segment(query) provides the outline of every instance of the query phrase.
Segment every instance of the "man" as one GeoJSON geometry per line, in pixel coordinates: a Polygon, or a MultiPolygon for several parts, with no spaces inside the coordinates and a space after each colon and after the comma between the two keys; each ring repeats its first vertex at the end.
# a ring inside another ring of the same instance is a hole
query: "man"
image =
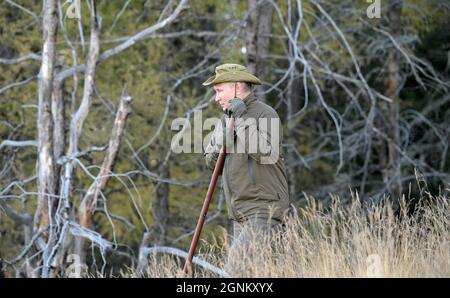
{"type": "Polygon", "coordinates": [[[268,232],[280,226],[290,207],[288,188],[284,159],[281,153],[282,129],[277,112],[271,107],[257,99],[251,91],[252,85],[262,84],[259,79],[246,71],[244,66],[236,64],[224,64],[217,67],[213,76],[202,84],[206,86],[213,86],[216,93],[215,100],[221,107],[225,114],[216,126],[210,142],[205,151],[205,158],[207,166],[213,171],[221,148],[225,144],[227,153],[222,174],[222,181],[229,218],[233,221],[233,239],[232,250],[236,243],[250,242],[250,230],[268,232]],[[233,129],[226,128],[227,120],[231,117],[235,119],[233,129]]]}

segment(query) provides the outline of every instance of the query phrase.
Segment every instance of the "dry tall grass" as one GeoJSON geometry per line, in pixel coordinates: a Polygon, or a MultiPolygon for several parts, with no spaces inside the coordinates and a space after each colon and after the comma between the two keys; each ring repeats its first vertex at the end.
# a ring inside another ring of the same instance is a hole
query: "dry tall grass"
{"type": "MultiPolygon", "coordinates": [[[[200,253],[200,257],[221,268],[226,268],[232,277],[450,277],[450,206],[448,193],[450,189],[446,189],[445,195],[432,196],[425,192],[413,211],[402,200],[399,212],[395,214],[390,204],[381,204],[377,206],[362,206],[356,194],[350,204],[343,205],[338,198],[333,198],[331,206],[325,208],[309,198],[307,207],[298,211],[298,215],[290,217],[281,236],[254,235],[254,240],[238,254],[232,258],[232,265],[225,263],[228,246],[218,250],[216,245],[209,245],[208,251],[200,253]]],[[[166,256],[156,262],[154,257],[150,258],[148,275],[152,277],[172,277],[179,276],[182,264],[166,256]]],[[[215,275],[199,268],[195,272],[195,277],[211,277],[215,275]]]]}

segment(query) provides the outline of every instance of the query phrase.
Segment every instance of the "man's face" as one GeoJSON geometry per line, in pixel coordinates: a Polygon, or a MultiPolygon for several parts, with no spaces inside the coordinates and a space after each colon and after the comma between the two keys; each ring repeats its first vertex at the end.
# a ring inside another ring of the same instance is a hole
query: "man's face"
{"type": "Polygon", "coordinates": [[[221,83],[214,85],[214,89],[216,93],[215,100],[218,104],[219,103],[223,110],[227,109],[229,105],[229,101],[235,97],[235,83],[231,83],[225,82],[226,83],[221,83]]]}

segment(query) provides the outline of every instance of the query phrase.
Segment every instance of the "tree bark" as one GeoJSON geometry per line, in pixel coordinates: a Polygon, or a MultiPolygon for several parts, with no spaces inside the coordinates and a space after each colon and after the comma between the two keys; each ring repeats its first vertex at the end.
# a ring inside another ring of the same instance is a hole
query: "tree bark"
{"type": "Polygon", "coordinates": [[[55,175],[54,170],[53,139],[53,121],[51,111],[51,101],[54,73],[56,47],[55,45],[58,27],[57,8],[57,0],[45,0],[44,14],[43,35],[44,41],[42,55],[42,61],[39,75],[38,114],[37,120],[38,132],[38,196],[37,207],[34,218],[34,230],[35,232],[49,225],[49,210],[53,201],[51,197],[55,192],[54,187],[54,179],[55,175]]]}
{"type": "MultiPolygon", "coordinates": [[[[396,146],[399,146],[400,142],[399,137],[399,113],[400,97],[399,99],[400,84],[399,53],[393,45],[389,51],[387,64],[388,70],[388,74],[386,84],[387,85],[386,96],[392,99],[392,103],[388,104],[387,111],[388,124],[386,134],[388,136],[387,145],[387,152],[388,156],[385,160],[386,163],[384,169],[383,178],[385,185],[388,185],[388,190],[395,205],[398,205],[398,200],[401,194],[402,190],[401,186],[399,156],[396,146]]],[[[402,0],[390,0],[389,4],[388,15],[390,27],[390,32],[394,39],[398,40],[400,35],[402,8],[402,0]]]]}
{"type": "MultiPolygon", "coordinates": [[[[168,232],[169,215],[169,184],[162,182],[158,182],[156,186],[156,201],[154,213],[154,218],[156,229],[156,246],[162,246],[166,245],[168,232]]],[[[161,179],[165,179],[169,178],[169,164],[162,164],[159,170],[161,179]]]]}
{"type": "Polygon", "coordinates": [[[302,85],[301,79],[297,77],[292,77],[297,73],[293,72],[292,76],[290,79],[287,100],[287,119],[286,121],[288,130],[288,134],[286,139],[288,145],[293,146],[287,149],[286,162],[288,179],[289,192],[291,199],[295,198],[296,194],[298,171],[299,167],[294,165],[298,158],[293,148],[298,148],[296,136],[294,134],[295,128],[293,124],[292,116],[300,110],[300,105],[302,90],[303,90],[302,85]]]}
{"type": "MultiPolygon", "coordinates": [[[[251,12],[248,21],[248,26],[245,39],[247,54],[247,65],[248,71],[252,73],[262,80],[264,80],[267,73],[267,63],[263,59],[269,52],[270,39],[269,35],[272,29],[272,19],[274,8],[268,1],[248,0],[248,5],[251,12]]],[[[261,86],[255,88],[254,93],[261,101],[266,102],[266,96],[264,93],[264,88],[261,86]]]]}
{"type": "MultiPolygon", "coordinates": [[[[287,150],[287,169],[289,192],[291,199],[295,198],[296,194],[298,172],[299,166],[295,165],[298,158],[294,148],[298,148],[296,136],[294,134],[295,128],[293,116],[301,109],[301,100],[305,93],[302,78],[299,74],[297,68],[292,72],[290,74],[287,89],[286,120],[288,131],[287,138],[287,143],[290,146],[287,150]]],[[[293,28],[300,20],[300,15],[294,13],[289,18],[293,28]]],[[[287,41],[287,47],[289,51],[288,59],[295,59],[295,55],[293,47],[290,45],[291,41],[287,41]]]]}
{"type": "Polygon", "coordinates": [[[79,108],[73,117],[71,125],[71,141],[69,145],[69,154],[77,153],[78,149],[78,143],[84,121],[88,114],[92,99],[92,95],[94,87],[96,68],[100,47],[100,19],[97,14],[96,0],[91,0],[91,15],[90,46],[86,64],[86,69],[84,82],[83,97],[79,108]]]}
{"type": "MultiPolygon", "coordinates": [[[[54,160],[56,161],[60,159],[63,155],[65,150],[65,120],[65,112],[64,89],[64,81],[53,80],[52,103],[51,107],[52,111],[53,127],[53,141],[54,139],[53,148],[54,160]]],[[[55,193],[59,193],[60,189],[60,179],[61,165],[55,163],[55,193]]],[[[61,66],[57,66],[55,71],[60,71],[61,66]]]]}

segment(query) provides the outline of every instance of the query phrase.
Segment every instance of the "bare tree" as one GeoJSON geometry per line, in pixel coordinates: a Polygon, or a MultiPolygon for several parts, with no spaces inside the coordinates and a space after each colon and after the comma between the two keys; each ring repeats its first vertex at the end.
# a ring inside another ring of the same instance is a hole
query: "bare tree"
{"type": "MultiPolygon", "coordinates": [[[[65,112],[64,81],[53,80],[52,99],[51,107],[52,111],[53,131],[53,150],[54,158],[56,161],[63,157],[66,145],[65,126],[66,121],[65,112]]],[[[60,183],[61,165],[55,162],[55,174],[54,178],[55,184],[55,193],[60,193],[60,183]]],[[[61,66],[57,66],[54,70],[59,71],[61,66]]]]}
{"type": "Polygon", "coordinates": [[[54,187],[54,166],[53,143],[53,121],[51,111],[53,80],[54,75],[56,46],[55,45],[58,25],[57,18],[57,0],[50,0],[45,2],[44,13],[43,38],[44,42],[43,47],[42,62],[39,77],[39,95],[38,112],[37,127],[39,127],[38,134],[38,150],[39,154],[38,167],[38,202],[34,220],[35,232],[49,225],[49,212],[53,203],[54,187]]]}
{"type": "MultiPolygon", "coordinates": [[[[110,178],[114,163],[118,154],[120,142],[122,138],[129,113],[129,104],[132,98],[127,94],[125,89],[120,102],[113,128],[111,133],[111,137],[109,142],[108,149],[99,173],[97,177],[91,185],[81,202],[78,214],[79,223],[83,227],[88,228],[92,228],[93,220],[93,215],[97,206],[98,198],[104,190],[109,179],[110,178]]],[[[83,239],[79,237],[80,238],[76,238],[75,249],[76,254],[84,261],[84,257],[85,253],[83,245],[84,243],[83,239]]]]}
{"type": "MultiPolygon", "coordinates": [[[[169,184],[164,182],[159,181],[155,183],[156,202],[153,211],[155,225],[157,236],[156,243],[158,246],[162,246],[166,245],[167,241],[168,232],[170,215],[169,210],[169,184]]],[[[160,178],[165,179],[169,178],[169,165],[163,162],[159,168],[160,178]]]]}
{"type": "MultiPolygon", "coordinates": [[[[442,90],[448,90],[449,85],[437,73],[428,62],[415,56],[408,46],[410,40],[404,25],[400,24],[402,1],[393,1],[387,9],[389,29],[385,30],[381,23],[369,22],[364,10],[351,6],[349,2],[331,3],[324,1],[287,1],[288,10],[283,12],[278,2],[269,0],[275,11],[274,26],[279,26],[283,31],[287,44],[284,55],[268,55],[268,59],[274,59],[286,66],[276,70],[280,75],[278,80],[265,91],[274,93],[280,106],[286,105],[288,124],[288,135],[287,140],[289,177],[296,177],[295,168],[301,165],[310,170],[311,163],[316,160],[327,161],[336,166],[335,176],[329,178],[332,182],[326,185],[321,184],[312,194],[319,197],[325,197],[331,191],[342,194],[352,185],[359,188],[363,198],[378,201],[387,193],[393,198],[398,198],[402,191],[401,186],[408,179],[415,179],[410,175],[406,177],[401,175],[401,169],[417,168],[443,182],[448,175],[413,154],[419,150],[406,147],[411,137],[413,126],[400,112],[399,92],[403,87],[407,76],[411,75],[423,89],[430,88],[438,94],[445,94],[442,90]],[[303,125],[314,124],[313,138],[300,141],[312,150],[304,157],[293,144],[298,139],[299,127],[302,119],[314,120],[303,125]],[[388,69],[385,82],[379,84],[378,74],[384,69],[388,69]],[[371,72],[362,69],[362,61],[370,61],[373,68],[371,72]],[[354,41],[355,33],[368,30],[374,34],[364,34],[354,41]],[[337,61],[344,61],[339,69],[333,64],[337,61]],[[345,22],[349,18],[355,18],[357,22],[345,22]],[[301,91],[300,102],[295,96],[301,91]],[[340,49],[329,47],[330,43],[340,49]],[[323,150],[330,146],[336,149],[323,150]],[[303,3],[308,3],[309,7],[305,8],[303,3]],[[380,89],[379,85],[386,86],[380,89]]],[[[437,152],[446,160],[447,142],[442,138],[445,133],[433,125],[433,130],[438,134],[437,152]]],[[[299,200],[301,189],[290,184],[294,200],[299,200]]],[[[422,121],[431,124],[420,112],[414,114],[415,124],[422,121]]]]}
{"type": "MultiPolygon", "coordinates": [[[[400,100],[399,93],[401,89],[401,81],[399,53],[395,47],[391,47],[388,53],[387,63],[386,96],[393,101],[390,103],[383,103],[382,110],[386,113],[387,121],[384,125],[384,129],[385,133],[388,137],[386,144],[387,150],[381,153],[383,172],[383,181],[388,187],[388,191],[391,196],[392,201],[396,203],[397,207],[399,198],[402,192],[401,177],[399,154],[397,148],[400,144],[400,100]]],[[[390,33],[394,40],[399,40],[402,26],[401,21],[403,0],[389,0],[388,14],[390,33]]]]}
{"type": "MultiPolygon", "coordinates": [[[[64,69],[64,64],[56,65],[56,40],[58,25],[58,1],[46,1],[44,6],[43,47],[42,55],[31,54],[18,59],[0,59],[1,63],[11,64],[20,63],[30,59],[42,61],[39,79],[38,130],[39,135],[38,140],[22,141],[6,140],[1,143],[0,148],[34,146],[38,146],[38,207],[35,213],[34,232],[28,230],[31,222],[26,213],[19,214],[5,202],[0,201],[2,209],[12,218],[24,224],[27,245],[17,257],[7,264],[13,266],[23,258],[30,265],[27,270],[29,276],[57,276],[63,274],[65,254],[71,249],[73,237],[75,237],[75,251],[84,257],[84,238],[87,238],[105,249],[109,245],[91,230],[93,221],[92,217],[95,211],[100,196],[105,200],[103,192],[110,177],[114,176],[113,169],[128,114],[129,97],[125,92],[120,102],[106,155],[97,177],[93,177],[79,159],[93,151],[102,151],[106,148],[92,147],[79,151],[79,139],[83,129],[83,125],[89,113],[95,88],[95,80],[97,64],[123,51],[174,21],[186,7],[187,0],[182,0],[169,14],[172,4],[167,6],[157,23],[123,41],[120,45],[100,54],[101,19],[97,12],[97,0],[90,0],[88,4],[90,12],[90,31],[89,50],[86,56],[86,64],[77,65],[68,71],[64,69]],[[94,180],[84,196],[78,211],[79,225],[75,223],[74,211],[76,207],[72,194],[74,170],[78,167],[94,180]],[[64,82],[70,76],[74,77],[74,90],[72,94],[72,114],[68,139],[68,147],[66,152],[64,82]],[[84,71],[84,83],[83,94],[80,105],[76,108],[76,91],[78,79],[76,74],[84,71]]],[[[73,62],[77,61],[74,45],[63,26],[63,34],[68,45],[72,50],[73,62]]],[[[12,183],[1,191],[2,199],[15,187],[19,187],[20,183],[12,183]]],[[[32,80],[21,83],[9,85],[2,89],[2,93],[12,88],[24,86],[32,80]]],[[[110,218],[122,219],[109,214],[104,200],[104,212],[110,218]]],[[[163,184],[161,190],[167,193],[167,187],[163,184]]],[[[24,197],[31,195],[24,190],[24,197]]],[[[83,40],[83,32],[79,31],[83,40]]],[[[60,19],[62,25],[65,20],[60,19]]],[[[63,7],[59,7],[60,13],[63,7]]]]}

